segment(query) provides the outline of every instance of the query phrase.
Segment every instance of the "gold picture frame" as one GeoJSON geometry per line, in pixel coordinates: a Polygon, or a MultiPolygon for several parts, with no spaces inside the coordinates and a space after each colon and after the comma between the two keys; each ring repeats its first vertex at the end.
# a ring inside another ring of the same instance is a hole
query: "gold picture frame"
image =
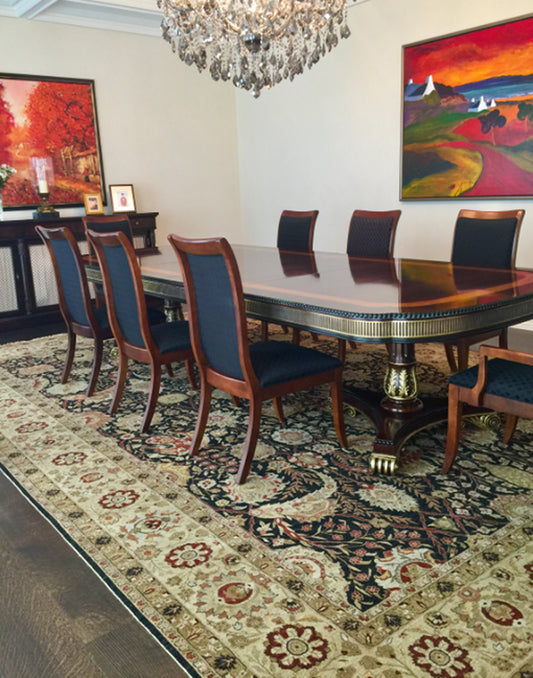
{"type": "Polygon", "coordinates": [[[100,215],[104,213],[102,199],[102,195],[99,193],[88,193],[84,195],[84,202],[85,210],[87,215],[100,215]]]}
{"type": "Polygon", "coordinates": [[[123,213],[136,212],[136,207],[133,186],[132,184],[122,184],[120,185],[110,185],[109,188],[113,213],[123,213]]]}

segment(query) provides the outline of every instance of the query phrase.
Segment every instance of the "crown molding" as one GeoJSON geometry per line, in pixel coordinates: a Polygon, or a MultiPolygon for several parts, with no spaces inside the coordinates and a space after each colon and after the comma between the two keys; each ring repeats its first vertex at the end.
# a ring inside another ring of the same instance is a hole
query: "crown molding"
{"type": "MultiPolygon", "coordinates": [[[[160,27],[162,14],[157,8],[155,0],[0,0],[0,17],[19,18],[109,30],[127,32],[157,37],[162,36],[160,27]]],[[[346,8],[350,9],[370,0],[347,0],[346,8]]]]}

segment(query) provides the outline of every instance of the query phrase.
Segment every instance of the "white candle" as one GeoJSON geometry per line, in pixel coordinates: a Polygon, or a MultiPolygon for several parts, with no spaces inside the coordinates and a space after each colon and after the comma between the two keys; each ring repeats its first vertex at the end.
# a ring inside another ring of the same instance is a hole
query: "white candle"
{"type": "Polygon", "coordinates": [[[38,184],[38,190],[39,194],[43,194],[48,193],[48,188],[47,181],[44,179],[39,179],[38,184]]]}

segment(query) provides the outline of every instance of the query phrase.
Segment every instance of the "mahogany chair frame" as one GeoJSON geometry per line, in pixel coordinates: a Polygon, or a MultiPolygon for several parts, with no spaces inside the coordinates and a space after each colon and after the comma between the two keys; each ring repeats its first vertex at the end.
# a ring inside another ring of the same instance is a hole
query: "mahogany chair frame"
{"type": "Polygon", "coordinates": [[[83,259],[76,240],[70,229],[65,226],[48,228],[37,224],[35,229],[47,248],[51,258],[57,287],[59,308],[66,325],[68,345],[60,382],[65,384],[71,372],[76,346],[76,337],[81,336],[93,339],[94,343],[94,357],[86,395],[90,397],[94,394],[101,366],[103,355],[103,341],[113,337],[111,327],[102,328],[96,319],[91,298],[83,259]],[[88,323],[85,324],[75,320],[69,308],[65,295],[61,273],[57,259],[52,244],[54,240],[66,241],[70,247],[76,265],[83,304],[88,323]]]}
{"type": "MultiPolygon", "coordinates": [[[[447,360],[450,368],[452,372],[466,369],[468,365],[469,352],[472,345],[484,342],[494,337],[498,338],[500,348],[508,348],[508,332],[507,328],[502,328],[501,330],[460,338],[453,341],[444,343],[447,360]],[[457,361],[454,355],[454,347],[457,352],[457,361]]],[[[479,220],[485,219],[492,220],[516,218],[516,225],[510,259],[508,267],[511,269],[515,267],[516,257],[521,226],[525,212],[523,209],[514,210],[492,211],[483,211],[477,210],[463,209],[458,212],[457,222],[460,218],[467,218],[479,220]]]]}
{"type": "Polygon", "coordinates": [[[533,366],[533,354],[487,345],[481,345],[479,352],[479,365],[477,381],[473,389],[449,383],[447,439],[445,457],[441,473],[448,473],[452,466],[457,454],[461,428],[461,418],[464,404],[490,409],[505,414],[506,418],[503,440],[506,445],[510,441],[516,428],[518,417],[533,419],[533,404],[513,400],[489,393],[485,391],[490,367],[489,358],[498,358],[527,365],[533,366]]]}
{"type": "Polygon", "coordinates": [[[347,447],[343,410],[342,365],[334,369],[265,387],[261,386],[253,368],[249,348],[248,330],[242,282],[237,262],[230,244],[225,238],[190,240],[170,234],[168,238],[177,255],[184,279],[193,350],[199,370],[201,383],[200,407],[190,453],[194,454],[199,450],[207,422],[213,389],[217,388],[238,399],[243,398],[249,400],[249,421],[244,448],[236,480],[238,484],[244,483],[249,473],[258,438],[261,414],[262,401],[273,399],[276,414],[283,424],[284,420],[281,396],[307,389],[322,384],[330,383],[334,424],[339,442],[343,447],[347,447]],[[196,297],[194,290],[192,273],[188,259],[188,255],[222,255],[226,265],[231,286],[235,316],[239,358],[243,379],[232,377],[211,366],[202,347],[196,297]]]}
{"type": "MultiPolygon", "coordinates": [[[[319,211],[317,210],[303,211],[283,210],[280,217],[277,234],[277,246],[280,251],[312,253],[315,229],[319,211]],[[289,250],[282,247],[283,233],[283,223],[288,219],[295,219],[310,220],[307,242],[300,243],[300,247],[294,247],[289,250]]],[[[261,337],[264,342],[268,339],[268,321],[261,321],[261,337]]],[[[300,340],[300,330],[297,328],[293,328],[293,333],[292,342],[298,344],[300,340]]],[[[283,332],[287,333],[287,326],[282,325],[283,332]]]]}
{"type": "Polygon", "coordinates": [[[161,383],[161,368],[164,364],[168,369],[173,362],[184,361],[191,387],[197,387],[193,367],[193,353],[192,348],[161,353],[154,341],[151,333],[141,274],[133,245],[123,232],[106,233],[94,232],[89,229],[86,235],[94,248],[101,271],[106,302],[112,331],[118,347],[119,361],[117,377],[114,394],[109,410],[110,415],[115,413],[123,393],[127,374],[128,358],[151,365],[151,377],[148,401],[140,429],[143,434],[148,430],[154,413],[161,383]],[[105,247],[120,247],[124,249],[132,278],[142,338],[145,346],[140,346],[128,341],[124,335],[117,318],[115,302],[109,269],[103,249],[105,247]]]}

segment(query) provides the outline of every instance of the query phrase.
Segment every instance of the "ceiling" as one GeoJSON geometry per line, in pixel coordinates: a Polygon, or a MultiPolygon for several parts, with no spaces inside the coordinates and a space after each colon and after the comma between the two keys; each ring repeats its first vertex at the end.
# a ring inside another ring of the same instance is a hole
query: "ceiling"
{"type": "Polygon", "coordinates": [[[0,17],[20,18],[111,30],[116,30],[146,35],[161,36],[160,26],[162,14],[158,8],[156,0],[0,0],[0,17]]]}
{"type": "MultiPolygon", "coordinates": [[[[114,30],[153,36],[161,36],[160,26],[162,14],[157,5],[157,0],[0,0],[0,17],[20,18],[31,20],[44,21],[110,30],[114,30]]],[[[348,7],[368,1],[369,0],[347,0],[348,7]]]]}

